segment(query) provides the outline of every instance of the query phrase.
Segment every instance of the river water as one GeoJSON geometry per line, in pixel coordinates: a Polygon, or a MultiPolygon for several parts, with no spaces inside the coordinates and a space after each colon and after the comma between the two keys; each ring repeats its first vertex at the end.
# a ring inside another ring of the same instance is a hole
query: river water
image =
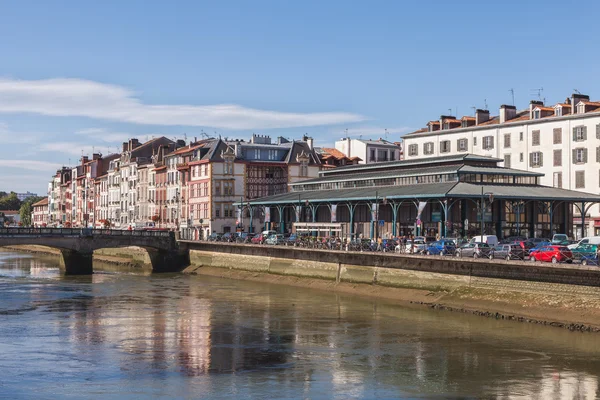
{"type": "Polygon", "coordinates": [[[136,273],[129,270],[102,270],[89,277],[68,277],[61,275],[55,260],[3,251],[0,255],[0,398],[20,399],[175,398],[255,399],[351,399],[355,398],[424,399],[484,398],[495,399],[594,399],[599,396],[598,377],[600,373],[600,334],[568,332],[562,329],[399,305],[390,302],[290,287],[208,277],[176,274],[153,275],[136,273]]]}

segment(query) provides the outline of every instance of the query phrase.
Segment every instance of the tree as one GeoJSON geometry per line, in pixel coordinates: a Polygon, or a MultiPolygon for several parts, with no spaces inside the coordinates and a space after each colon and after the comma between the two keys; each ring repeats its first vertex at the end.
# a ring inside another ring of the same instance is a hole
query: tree
{"type": "Polygon", "coordinates": [[[12,192],[11,193],[0,198],[0,210],[16,210],[20,209],[21,203],[16,194],[16,193],[12,192]]]}
{"type": "Polygon", "coordinates": [[[20,217],[20,221],[23,226],[32,226],[32,220],[33,204],[43,199],[44,197],[35,196],[33,197],[28,197],[23,201],[19,210],[20,217]]]}

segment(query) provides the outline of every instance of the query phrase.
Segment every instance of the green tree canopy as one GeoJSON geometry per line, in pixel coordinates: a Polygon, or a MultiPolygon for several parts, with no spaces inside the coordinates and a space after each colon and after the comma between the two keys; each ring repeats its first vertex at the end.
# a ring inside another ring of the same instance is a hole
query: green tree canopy
{"type": "Polygon", "coordinates": [[[23,226],[31,226],[32,222],[33,204],[43,199],[45,197],[34,196],[27,198],[23,201],[19,210],[20,216],[20,220],[23,226]]]}
{"type": "Polygon", "coordinates": [[[21,205],[21,201],[17,197],[16,193],[12,192],[11,193],[6,195],[2,197],[0,197],[0,210],[19,210],[21,205]]]}

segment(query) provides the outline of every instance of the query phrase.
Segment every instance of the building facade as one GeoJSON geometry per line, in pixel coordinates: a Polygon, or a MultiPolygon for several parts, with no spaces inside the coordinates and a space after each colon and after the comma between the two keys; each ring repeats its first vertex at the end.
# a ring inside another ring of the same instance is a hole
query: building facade
{"type": "Polygon", "coordinates": [[[49,200],[47,196],[45,198],[37,202],[32,205],[33,210],[32,219],[32,225],[35,227],[47,227],[50,219],[49,208],[49,200]]]}
{"type": "Polygon", "coordinates": [[[351,159],[359,159],[357,163],[364,164],[391,161],[396,161],[401,159],[401,146],[389,141],[380,138],[376,140],[367,139],[358,139],[347,137],[335,142],[335,149],[336,149],[351,159]]]}
{"type": "MultiPolygon", "coordinates": [[[[591,102],[586,95],[574,94],[563,102],[549,107],[538,101],[532,101],[527,109],[519,111],[512,105],[501,105],[498,116],[491,117],[488,110],[477,110],[475,117],[441,116],[439,120],[430,121],[426,127],[403,137],[406,160],[412,160],[440,156],[472,153],[501,159],[504,167],[542,173],[539,184],[589,193],[600,193],[600,102],[591,102]]],[[[600,207],[595,204],[586,207],[585,212],[587,223],[582,233],[582,218],[574,218],[576,236],[600,234],[600,207]]],[[[577,215],[580,205],[575,204],[577,215]]]]}

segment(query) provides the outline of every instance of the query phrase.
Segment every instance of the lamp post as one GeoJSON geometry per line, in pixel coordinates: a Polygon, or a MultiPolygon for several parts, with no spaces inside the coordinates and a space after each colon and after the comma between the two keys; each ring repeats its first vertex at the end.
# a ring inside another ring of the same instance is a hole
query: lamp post
{"type": "Polygon", "coordinates": [[[481,188],[480,209],[480,229],[481,241],[483,244],[484,228],[484,196],[488,194],[489,198],[490,206],[493,201],[493,193],[491,192],[484,192],[483,185],[481,188]]]}
{"type": "Polygon", "coordinates": [[[378,226],[379,225],[378,218],[379,213],[378,200],[378,191],[376,191],[375,200],[375,241],[378,242],[378,235],[379,231],[378,226]]]}

